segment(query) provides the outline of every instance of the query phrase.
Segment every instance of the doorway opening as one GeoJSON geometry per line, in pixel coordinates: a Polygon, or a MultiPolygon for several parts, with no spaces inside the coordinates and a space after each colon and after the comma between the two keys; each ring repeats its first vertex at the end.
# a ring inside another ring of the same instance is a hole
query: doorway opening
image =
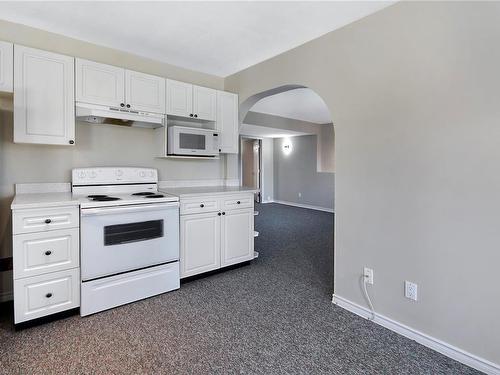
{"type": "Polygon", "coordinates": [[[254,201],[261,204],[261,188],[262,184],[261,167],[261,157],[262,159],[261,150],[261,139],[259,139],[242,136],[240,140],[241,159],[240,157],[241,165],[241,180],[243,186],[250,187],[259,191],[254,194],[254,201]]]}

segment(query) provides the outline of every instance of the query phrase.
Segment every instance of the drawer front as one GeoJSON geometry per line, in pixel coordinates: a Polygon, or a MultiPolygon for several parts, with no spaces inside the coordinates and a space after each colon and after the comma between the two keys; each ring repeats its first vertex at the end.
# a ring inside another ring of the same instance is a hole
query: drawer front
{"type": "Polygon", "coordinates": [[[74,228],[79,226],[79,208],[76,206],[70,206],[66,207],[48,208],[22,210],[13,210],[13,234],[17,234],[37,232],[68,228],[74,228]]]}
{"type": "Polygon", "coordinates": [[[246,208],[253,208],[254,204],[254,198],[253,194],[249,195],[250,194],[246,194],[244,195],[239,195],[224,197],[223,202],[223,210],[239,209],[246,208]]]}
{"type": "Polygon", "coordinates": [[[20,279],[14,281],[14,298],[15,324],[77,307],[80,305],[79,268],[63,271],[43,275],[20,279]]]}
{"type": "Polygon", "coordinates": [[[68,229],[44,232],[15,235],[13,237],[13,247],[14,279],[32,276],[79,267],[79,228],[72,229],[68,229]]]}
{"type": "Polygon", "coordinates": [[[191,199],[181,200],[180,203],[180,215],[185,214],[202,213],[218,211],[220,208],[219,199],[211,197],[207,197],[206,199],[202,198],[191,199]]]}

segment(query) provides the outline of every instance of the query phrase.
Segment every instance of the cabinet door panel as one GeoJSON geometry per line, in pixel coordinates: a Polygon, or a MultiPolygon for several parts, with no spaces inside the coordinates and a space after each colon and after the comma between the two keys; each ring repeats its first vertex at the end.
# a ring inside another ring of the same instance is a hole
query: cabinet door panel
{"type": "Polygon", "coordinates": [[[215,121],[216,117],[216,90],[199,86],[193,86],[193,111],[197,118],[202,120],[215,121]]]}
{"type": "Polygon", "coordinates": [[[180,254],[181,278],[201,273],[220,268],[220,217],[215,213],[186,215],[180,217],[181,232],[180,239],[180,254]]]}
{"type": "Polygon", "coordinates": [[[167,114],[185,117],[190,117],[190,114],[193,114],[193,85],[186,83],[167,79],[166,86],[166,112],[167,114]]]}
{"type": "Polygon", "coordinates": [[[216,127],[220,134],[220,147],[222,153],[238,153],[238,140],[239,130],[238,107],[238,95],[229,92],[217,91],[217,116],[216,127]]]}
{"type": "Polygon", "coordinates": [[[222,221],[221,260],[221,267],[227,266],[238,263],[250,260],[254,258],[254,240],[253,236],[254,226],[253,209],[246,209],[242,210],[237,210],[225,211],[222,221]]]}
{"type": "Polygon", "coordinates": [[[74,58],[45,51],[38,50],[16,45],[14,51],[14,83],[14,142],[25,143],[56,144],[67,145],[74,140],[75,128],[74,97],[74,58]]]}
{"type": "Polygon", "coordinates": [[[81,102],[100,105],[118,107],[125,102],[125,70],[121,68],[82,59],[76,59],[76,101],[81,102]]]}
{"type": "Polygon", "coordinates": [[[0,41],[0,91],[7,92],[13,92],[13,44],[11,43],[0,41]]]}
{"type": "Polygon", "coordinates": [[[133,110],[143,111],[164,114],[165,112],[165,87],[166,83],[164,78],[138,72],[127,70],[125,71],[126,78],[126,93],[125,97],[126,104],[130,105],[133,110]]]}

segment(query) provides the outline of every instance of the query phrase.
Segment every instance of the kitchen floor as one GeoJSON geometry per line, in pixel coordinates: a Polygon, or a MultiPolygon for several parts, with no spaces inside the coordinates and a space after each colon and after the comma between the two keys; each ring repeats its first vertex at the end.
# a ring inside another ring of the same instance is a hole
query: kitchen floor
{"type": "Polygon", "coordinates": [[[433,351],[331,304],[332,277],[333,214],[274,204],[257,206],[256,228],[260,233],[254,246],[261,256],[249,265],[182,284],[180,290],[83,318],[76,316],[16,332],[12,330],[12,304],[3,304],[0,316],[0,373],[5,374],[35,373],[94,374],[159,374],[319,374],[372,374],[376,373],[447,374],[471,374],[477,372],[433,351]]]}

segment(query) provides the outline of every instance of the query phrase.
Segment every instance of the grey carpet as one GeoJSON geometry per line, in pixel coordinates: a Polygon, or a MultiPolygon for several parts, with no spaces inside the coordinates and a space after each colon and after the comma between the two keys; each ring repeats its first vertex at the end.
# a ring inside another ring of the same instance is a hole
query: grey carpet
{"type": "Polygon", "coordinates": [[[78,374],[386,374],[471,374],[475,371],[433,351],[331,304],[333,214],[272,204],[259,206],[260,215],[256,219],[256,227],[261,233],[255,244],[261,256],[247,266],[183,284],[180,290],[83,318],[76,316],[17,332],[12,331],[12,309],[4,309],[0,319],[0,374],[46,374],[53,373],[78,374]]]}

